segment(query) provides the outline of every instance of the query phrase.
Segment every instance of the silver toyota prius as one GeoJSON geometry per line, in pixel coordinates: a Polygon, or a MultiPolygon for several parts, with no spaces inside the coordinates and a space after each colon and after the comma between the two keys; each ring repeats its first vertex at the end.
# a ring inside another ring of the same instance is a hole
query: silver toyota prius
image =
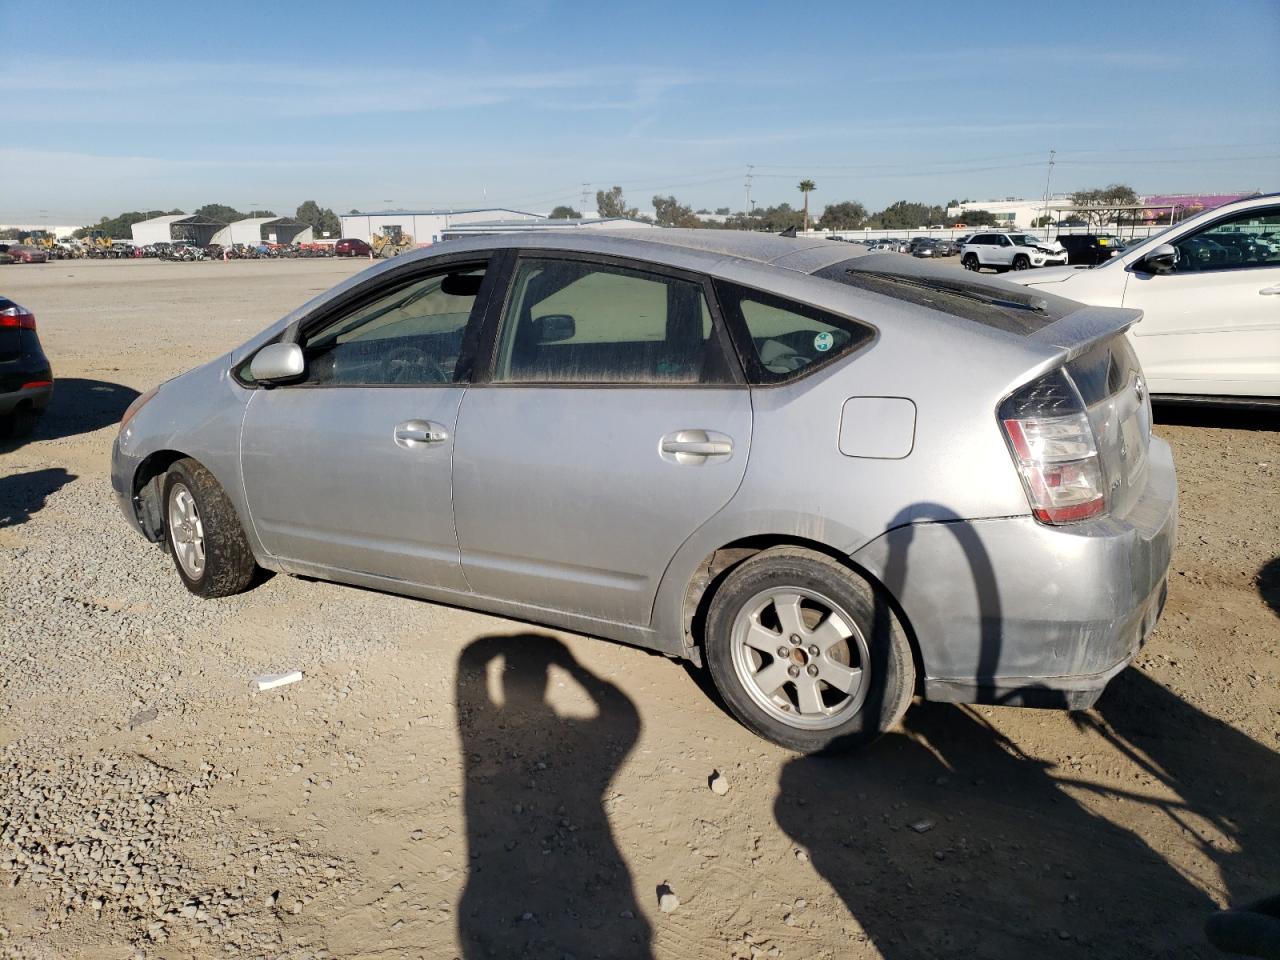
{"type": "Polygon", "coordinates": [[[706,668],[728,707],[751,731],[793,750],[812,752],[862,745],[897,722],[915,694],[926,699],[1085,709],[1132,659],[1160,616],[1176,526],[1176,479],[1169,446],[1154,437],[1143,374],[1124,335],[1139,311],[1096,307],[891,254],[855,254],[845,245],[748,233],[651,229],[611,233],[551,231],[450,241],[373,267],[321,295],[231,352],[143,394],[125,414],[113,451],[112,482],[127,521],[172,554],[178,576],[195,595],[215,598],[247,589],[257,567],[421,597],[648,647],[706,668]]]}

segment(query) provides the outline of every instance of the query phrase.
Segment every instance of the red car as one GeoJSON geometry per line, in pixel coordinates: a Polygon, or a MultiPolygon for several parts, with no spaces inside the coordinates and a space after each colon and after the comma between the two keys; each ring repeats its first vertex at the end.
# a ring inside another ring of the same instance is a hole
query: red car
{"type": "Polygon", "coordinates": [[[354,238],[345,238],[339,240],[335,246],[335,256],[369,256],[371,252],[371,248],[369,244],[362,240],[354,238]]]}
{"type": "Polygon", "coordinates": [[[23,244],[17,244],[9,247],[6,252],[12,257],[14,262],[25,263],[44,263],[47,259],[46,252],[36,247],[23,244]]]}

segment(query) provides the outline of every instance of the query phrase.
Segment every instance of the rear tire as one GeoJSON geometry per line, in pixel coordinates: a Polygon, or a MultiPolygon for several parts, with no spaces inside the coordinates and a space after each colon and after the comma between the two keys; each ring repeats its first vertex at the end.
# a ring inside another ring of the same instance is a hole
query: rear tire
{"type": "Polygon", "coordinates": [[[708,610],[704,641],[711,678],[731,711],[749,730],[781,746],[802,753],[840,752],[866,746],[894,726],[905,712],[914,693],[915,671],[910,644],[885,595],[830,557],[801,548],[777,547],[758,553],[735,568],[717,588],[708,610]]]}
{"type": "Polygon", "coordinates": [[[233,504],[210,472],[195,460],[187,458],[175,462],[166,474],[163,486],[163,509],[165,541],[180,578],[190,592],[204,598],[226,597],[244,591],[249,585],[258,567],[233,504]]]}

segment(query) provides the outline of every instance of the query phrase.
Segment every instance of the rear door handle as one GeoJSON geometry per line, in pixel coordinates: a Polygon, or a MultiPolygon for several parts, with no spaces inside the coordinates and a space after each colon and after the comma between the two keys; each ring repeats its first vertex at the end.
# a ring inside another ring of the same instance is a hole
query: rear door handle
{"type": "Polygon", "coordinates": [[[1259,291],[1260,295],[1280,295],[1280,284],[1269,287],[1263,288],[1259,291]]]}
{"type": "Polygon", "coordinates": [[[731,438],[721,433],[699,429],[685,429],[668,434],[661,439],[660,448],[663,459],[679,464],[701,464],[712,458],[727,458],[733,453],[733,443],[731,438]]]}
{"type": "Polygon", "coordinates": [[[394,430],[394,440],[397,445],[410,449],[429,444],[439,443],[448,439],[448,434],[444,427],[439,424],[427,420],[413,419],[396,426],[394,430]]]}

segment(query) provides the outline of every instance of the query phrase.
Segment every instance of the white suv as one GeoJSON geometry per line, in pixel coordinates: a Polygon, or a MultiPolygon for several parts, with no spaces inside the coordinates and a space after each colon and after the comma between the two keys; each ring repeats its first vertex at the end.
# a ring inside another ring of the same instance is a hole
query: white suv
{"type": "Polygon", "coordinates": [[[961,263],[967,269],[976,271],[987,266],[999,272],[1049,266],[1065,266],[1068,261],[1068,254],[1059,242],[1039,239],[1030,234],[989,232],[973,234],[962,247],[961,263]]]}

